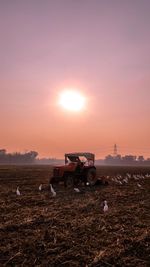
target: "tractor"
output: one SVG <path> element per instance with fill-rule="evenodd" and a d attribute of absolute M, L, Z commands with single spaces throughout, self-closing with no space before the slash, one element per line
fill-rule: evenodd
<path fill-rule="evenodd" d="M 76 186 L 80 183 L 84 183 L 86 186 L 87 182 L 90 185 L 95 185 L 97 181 L 96 172 L 96 168 L 94 165 L 95 159 L 95 155 L 91 153 L 85 152 L 81 153 L 71 153 L 65 154 L 65 165 L 59 166 L 55 166 L 53 169 L 53 174 L 49 182 L 53 184 L 54 183 L 64 182 L 64 186 L 67 187 L 71 187 Z"/>

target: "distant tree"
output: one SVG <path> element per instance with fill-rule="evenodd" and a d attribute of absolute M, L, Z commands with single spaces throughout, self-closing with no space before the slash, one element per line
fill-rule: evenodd
<path fill-rule="evenodd" d="M 7 157 L 6 150 L 4 149 L 0 149 L 0 163 L 3 164 L 7 163 Z"/>
<path fill-rule="evenodd" d="M 37 158 L 38 154 L 36 151 L 31 151 L 24 153 L 15 152 L 13 153 L 6 153 L 6 150 L 0 150 L 0 164 L 35 164 L 36 156 Z"/>
<path fill-rule="evenodd" d="M 122 161 L 125 165 L 126 164 L 132 165 L 133 163 L 137 163 L 136 162 L 137 157 L 133 155 L 124 155 L 126 156 L 122 157 Z"/>
<path fill-rule="evenodd" d="M 144 157 L 141 155 L 140 155 L 137 160 L 140 162 L 144 162 Z"/>
<path fill-rule="evenodd" d="M 114 163 L 114 158 L 110 155 L 108 155 L 104 158 L 106 159 L 104 160 L 106 164 L 110 164 L 110 165 Z"/>
<path fill-rule="evenodd" d="M 3 155 L 7 154 L 6 153 L 6 150 L 4 149 L 0 149 L 0 156 Z"/>
<path fill-rule="evenodd" d="M 111 155 L 107 155 L 105 158 L 105 160 L 113 160 L 113 157 Z"/>
<path fill-rule="evenodd" d="M 30 151 L 28 152 L 24 154 L 23 153 L 24 162 L 30 164 L 36 163 L 35 162 L 35 160 L 38 155 L 39 154 L 35 151 Z"/>

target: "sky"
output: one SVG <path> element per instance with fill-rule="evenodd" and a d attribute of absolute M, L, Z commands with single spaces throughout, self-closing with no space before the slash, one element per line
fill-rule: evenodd
<path fill-rule="evenodd" d="M 65 152 L 86 151 L 95 153 L 97 158 L 101 158 L 108 154 L 112 154 L 114 142 L 118 145 L 118 153 L 125 154 L 143 155 L 150 158 L 150 26 L 150 0 L 144 0 L 20 0 L 0 0 L 0 126 L 0 148 L 5 148 L 8 152 L 33 150 L 38 151 L 40 157 L 53 157 L 62 158 Z M 86 107 L 79 112 L 66 111 L 58 103 L 59 94 L 66 89 L 75 89 L 86 97 Z"/>

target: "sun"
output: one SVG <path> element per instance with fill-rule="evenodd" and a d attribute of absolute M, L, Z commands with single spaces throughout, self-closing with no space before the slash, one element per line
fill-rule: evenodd
<path fill-rule="evenodd" d="M 85 105 L 85 98 L 79 91 L 75 90 L 67 89 L 69 90 L 65 90 L 60 93 L 59 99 L 59 103 L 61 106 L 62 107 L 67 110 L 75 112 L 78 112 L 84 109 Z"/>

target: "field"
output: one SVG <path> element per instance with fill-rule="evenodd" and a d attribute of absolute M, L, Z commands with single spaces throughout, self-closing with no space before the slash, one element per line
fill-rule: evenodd
<path fill-rule="evenodd" d="M 55 186 L 57 196 L 54 198 L 48 188 L 48 180 L 53 168 L 46 166 L 37 166 L 3 167 L 0 168 L 0 212 L 1 216 L 0 225 L 0 235 L 1 239 L 0 246 L 0 266 L 21 266 L 27 267 L 31 266 L 54 267 L 64 266 L 69 267 L 107 267 L 111 266 L 122 267 L 127 266 L 132 267 L 143 267 L 150 266 L 150 177 L 144 175 L 150 174 L 150 168 L 116 167 L 98 167 L 98 176 L 106 175 L 109 182 L 109 186 L 81 187 L 81 193 L 76 192 L 72 189 L 65 189 L 63 185 Z M 142 174 L 146 177 L 134 179 L 133 175 L 126 183 L 120 183 L 114 180 L 118 173 L 121 175 L 120 182 L 127 172 L 133 174 Z M 107 213 L 104 213 L 102 204 L 105 199 L 107 200 L 109 209 Z M 16 196 L 16 189 L 18 185 L 21 196 Z M 42 192 L 38 189 L 40 184 L 42 184 Z"/>

